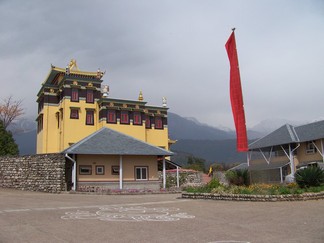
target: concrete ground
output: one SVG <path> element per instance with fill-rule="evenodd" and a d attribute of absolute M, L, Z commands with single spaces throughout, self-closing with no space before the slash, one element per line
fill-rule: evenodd
<path fill-rule="evenodd" d="M 133 195 L 93 195 L 71 194 L 51 194 L 0 189 L 0 243 L 13 242 L 154 242 L 270 242 L 308 242 L 324 243 L 324 201 L 278 202 L 235 202 L 203 200 L 186 200 L 179 198 L 181 194 Z"/>

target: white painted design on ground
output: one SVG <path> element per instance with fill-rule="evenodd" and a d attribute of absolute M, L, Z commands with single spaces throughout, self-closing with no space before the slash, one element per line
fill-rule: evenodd
<path fill-rule="evenodd" d="M 180 208 L 149 208 L 141 206 L 130 206 L 126 207 L 122 206 L 105 206 L 99 208 L 99 211 L 93 212 L 77 210 L 76 212 L 66 212 L 64 216 L 60 217 L 63 219 L 75 220 L 90 219 L 105 221 L 159 221 L 169 222 L 170 221 L 177 221 L 181 219 L 190 219 L 195 218 L 195 216 L 186 214 L 188 213 L 179 212 Z"/>
<path fill-rule="evenodd" d="M 219 241 L 207 242 L 210 243 L 249 243 L 251 242 L 245 241 L 240 241 L 230 240 L 226 240 L 224 241 Z"/>
<path fill-rule="evenodd" d="M 161 204 L 180 203 L 185 202 L 189 202 L 192 200 L 188 200 L 184 199 L 186 200 L 165 201 L 154 202 L 134 203 L 119 204 L 105 205 L 92 205 L 82 206 L 58 207 L 54 207 L 34 208 L 28 208 L 4 209 L 0 210 L 0 214 L 5 213 L 15 213 L 26 212 L 45 211 L 54 211 L 58 210 L 75 209 L 85 209 L 98 208 L 112 206 L 131 206 L 150 205 Z"/>

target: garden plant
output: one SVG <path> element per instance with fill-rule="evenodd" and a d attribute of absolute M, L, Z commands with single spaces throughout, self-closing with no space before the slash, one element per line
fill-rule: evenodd
<path fill-rule="evenodd" d="M 247 178 L 243 179 L 248 173 L 243 171 L 239 172 L 231 172 L 226 175 L 230 181 L 229 185 L 224 185 L 220 183 L 217 179 L 213 179 L 205 185 L 196 187 L 187 187 L 182 190 L 187 191 L 185 192 L 200 193 L 230 194 L 240 194 L 263 195 L 277 195 L 296 194 L 300 194 L 308 192 L 319 192 L 324 191 L 324 178 L 321 178 L 324 174 L 323 170 L 313 169 L 306 169 L 299 172 L 298 177 L 300 179 L 297 179 L 297 171 L 296 175 L 296 179 L 297 183 L 281 184 L 253 184 L 249 185 Z M 314 179 L 314 174 L 318 176 Z M 247 183 L 242 183 L 245 181 Z M 316 183 L 313 183 L 314 180 Z"/>

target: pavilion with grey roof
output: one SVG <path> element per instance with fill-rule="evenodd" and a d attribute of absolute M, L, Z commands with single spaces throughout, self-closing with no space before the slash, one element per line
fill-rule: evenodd
<path fill-rule="evenodd" d="M 101 185 L 115 185 L 116 189 L 117 180 L 119 185 L 118 189 L 125 189 L 124 183 L 131 185 L 125 188 L 129 190 L 133 186 L 137 189 L 139 184 L 146 188 L 153 183 L 157 184 L 158 178 L 158 160 L 162 161 L 163 167 L 163 184 L 165 188 L 166 177 L 165 172 L 167 163 L 165 157 L 172 156 L 172 152 L 152 145 L 140 140 L 108 128 L 104 127 L 85 138 L 74 144 L 65 150 L 63 152 L 68 159 L 74 163 L 72 177 L 73 187 L 74 191 L 78 188 L 77 184 L 97 186 Z M 95 170 L 96 173 L 91 172 Z"/>
<path fill-rule="evenodd" d="M 296 126 L 286 124 L 269 134 L 249 144 L 248 159 L 248 169 L 252 172 L 251 176 L 253 182 L 253 173 L 260 176 L 256 181 L 257 183 L 259 179 L 263 182 L 271 181 L 269 182 L 284 182 L 285 178 L 290 180 L 294 178 L 294 174 L 299 167 L 313 165 L 322 166 L 324 161 L 324 145 L 323 141 L 324 137 L 324 121 L 317 121 L 306 125 Z M 267 180 L 263 177 L 271 175 L 271 171 L 276 171 L 279 173 L 272 173 L 273 174 L 272 178 L 268 177 Z"/>

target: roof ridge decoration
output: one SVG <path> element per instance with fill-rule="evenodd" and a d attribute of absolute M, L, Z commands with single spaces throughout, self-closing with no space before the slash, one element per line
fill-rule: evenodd
<path fill-rule="evenodd" d="M 105 71 L 101 71 L 99 67 L 97 71 L 81 71 L 78 66 L 76 60 L 77 59 L 71 59 L 71 60 L 68 65 L 64 68 L 57 67 L 52 64 L 51 65 L 51 70 L 52 70 L 64 73 L 67 75 L 74 74 L 79 75 L 94 76 L 98 79 L 101 79 L 104 75 L 107 72 Z"/>
<path fill-rule="evenodd" d="M 80 71 L 80 69 L 78 67 L 75 59 L 71 59 L 70 63 L 68 65 L 69 70 L 71 71 L 75 70 L 73 71 Z"/>

